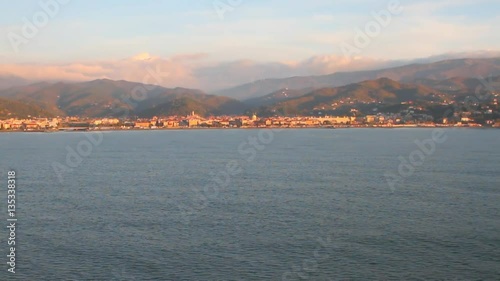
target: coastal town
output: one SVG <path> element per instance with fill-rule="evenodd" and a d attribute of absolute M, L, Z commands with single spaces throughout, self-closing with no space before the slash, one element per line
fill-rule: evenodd
<path fill-rule="evenodd" d="M 293 117 L 279 116 L 261 118 L 256 115 L 248 116 L 217 116 L 201 117 L 194 112 L 186 116 L 176 116 L 154 117 L 146 119 L 118 118 L 57 117 L 53 118 L 37 118 L 19 119 L 15 118 L 0 120 L 0 131 L 48 132 L 55 131 L 119 130 L 143 130 L 166 129 L 211 128 L 359 128 L 363 127 L 382 128 L 415 127 L 483 127 L 500 128 L 500 119 L 490 119 L 478 124 L 472 117 L 453 114 L 436 122 L 432 116 L 424 114 L 416 114 L 411 109 L 401 114 L 386 114 L 380 113 L 375 115 L 357 116 L 297 116 Z"/>

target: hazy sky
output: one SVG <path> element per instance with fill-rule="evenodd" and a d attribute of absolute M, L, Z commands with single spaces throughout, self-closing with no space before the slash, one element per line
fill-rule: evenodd
<path fill-rule="evenodd" d="M 89 73 L 77 79 L 97 77 L 140 79 L 131 74 L 127 76 L 114 68 L 140 62 L 157 60 L 169 65 L 169 70 L 179 76 L 179 83 L 185 86 L 217 88 L 227 85 L 205 85 L 204 79 L 210 80 L 214 73 L 238 73 L 236 79 L 244 79 L 247 74 L 246 80 L 290 74 L 317 74 L 383 65 L 392 60 L 408 60 L 450 53 L 500 50 L 500 38 L 497 28 L 500 24 L 500 0 L 435 0 L 431 1 L 319 0 L 298 1 L 292 0 L 190 0 L 184 1 L 78 0 L 36 0 L 10 1 L 2 0 L 0 15 L 0 74 L 10 73 L 21 76 L 35 76 L 41 79 L 49 74 L 66 78 L 64 67 L 71 67 L 75 73 L 80 67 Z M 44 24 L 42 3 L 54 3 L 59 1 L 54 13 L 48 16 L 48 22 L 26 37 L 26 20 L 35 25 L 37 20 Z M 371 28 L 372 33 L 362 45 L 354 42 L 359 31 Z M 373 13 L 390 13 L 390 19 L 381 24 L 375 22 Z M 353 46 L 356 51 L 347 56 L 341 46 Z M 51 67 L 51 72 L 43 68 L 32 74 L 34 67 Z M 392 2 L 399 3 L 400 9 L 391 9 Z"/>

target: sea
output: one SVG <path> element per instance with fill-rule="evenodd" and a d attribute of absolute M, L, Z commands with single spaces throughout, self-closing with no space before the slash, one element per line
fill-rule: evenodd
<path fill-rule="evenodd" d="M 500 280 L 500 129 L 428 128 L 363 129 L 238 129 L 113 131 L 98 132 L 0 133 L 1 220 L 4 226 L 0 236 L 1 264 L 0 280 Z M 9 272 L 9 237 L 7 205 L 8 174 L 15 171 L 15 273 Z"/>

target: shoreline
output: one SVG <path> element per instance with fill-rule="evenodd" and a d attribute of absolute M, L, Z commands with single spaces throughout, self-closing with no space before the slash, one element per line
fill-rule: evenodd
<path fill-rule="evenodd" d="M 347 125 L 340 125 L 338 126 L 328 126 L 292 127 L 281 127 L 277 126 L 261 127 L 185 127 L 163 128 L 132 128 L 128 129 L 124 128 L 102 128 L 104 129 L 97 128 L 77 130 L 69 129 L 68 130 L 62 129 L 32 130 L 0 130 L 0 133 L 45 133 L 68 132 L 95 132 L 99 131 L 103 132 L 114 131 L 163 131 L 174 130 L 178 131 L 183 130 L 248 130 L 271 129 L 289 130 L 292 129 L 328 129 L 332 130 L 337 129 L 411 129 L 448 128 L 475 129 L 500 129 L 500 127 L 490 126 L 468 126 L 460 125 L 462 126 L 448 125 L 403 125 L 389 126 L 357 125 L 353 126 Z"/>

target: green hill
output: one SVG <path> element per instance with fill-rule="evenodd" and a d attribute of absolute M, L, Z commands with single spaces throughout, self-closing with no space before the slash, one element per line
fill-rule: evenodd
<path fill-rule="evenodd" d="M 138 113 L 140 117 L 147 117 L 171 115 L 187 115 L 194 111 L 196 114 L 204 116 L 212 115 L 240 114 L 244 111 L 245 107 L 241 102 L 225 97 L 206 95 L 202 96 L 198 96 L 176 96 L 163 103 L 157 104 Z"/>
<path fill-rule="evenodd" d="M 351 84 L 342 87 L 332 88 L 325 88 L 314 90 L 302 96 L 286 100 L 260 109 L 260 112 L 264 111 L 271 112 L 278 114 L 306 114 L 318 109 L 330 111 L 342 106 L 365 104 L 373 103 L 390 104 L 399 104 L 403 102 L 441 102 L 446 99 L 446 95 L 428 87 L 417 85 L 400 83 L 387 78 L 380 78 L 380 79 Z"/>
<path fill-rule="evenodd" d="M 47 111 L 62 116 L 76 116 L 97 117 L 118 116 L 116 117 L 141 115 L 145 116 L 156 115 L 173 115 L 179 112 L 191 111 L 224 114 L 238 113 L 243 111 L 243 103 L 226 97 L 219 97 L 206 94 L 199 90 L 180 88 L 171 89 L 153 85 L 147 85 L 125 81 L 115 81 L 104 79 L 81 83 L 39 83 L 27 86 L 12 88 L 0 91 L 0 96 L 7 97 L 25 103 L 34 104 Z M 186 99 L 183 108 L 169 104 L 175 101 L 179 103 L 178 99 Z"/>
<path fill-rule="evenodd" d="M 28 104 L 13 100 L 6 99 L 4 98 L 0 98 L 0 119 L 18 118 L 39 117 L 53 117 L 57 115 L 52 112 L 47 111 L 36 105 Z"/>
<path fill-rule="evenodd" d="M 444 80 L 420 79 L 416 79 L 413 83 L 427 86 L 435 89 L 442 92 L 455 95 L 459 97 L 463 97 L 469 95 L 476 95 L 483 94 L 489 91 L 500 91 L 500 76 L 492 76 L 484 77 L 478 76 L 480 77 L 470 78 L 456 77 Z"/>

